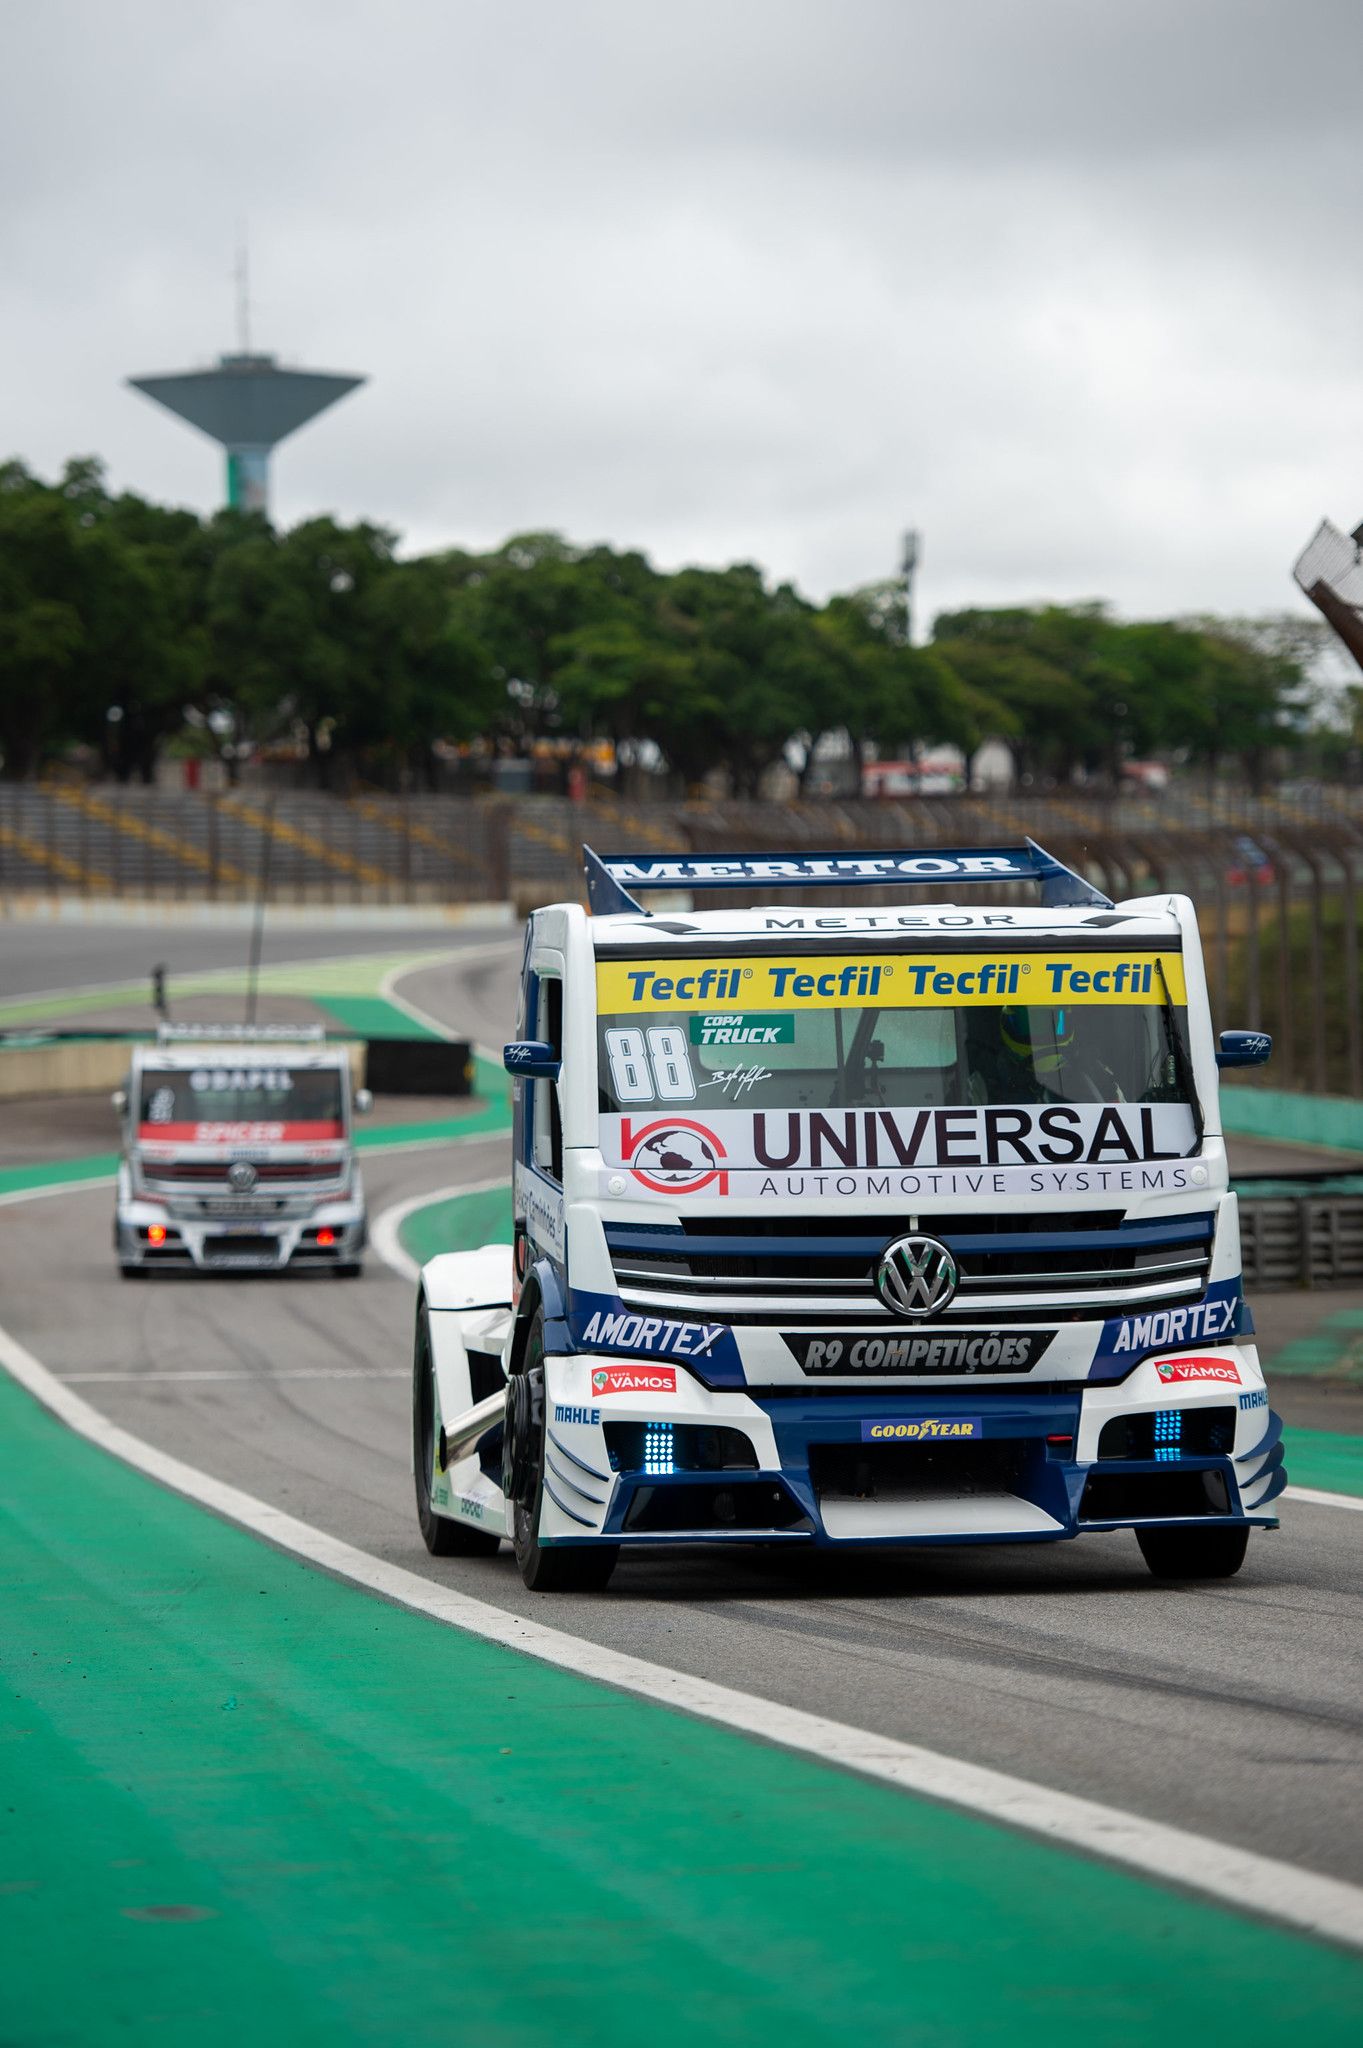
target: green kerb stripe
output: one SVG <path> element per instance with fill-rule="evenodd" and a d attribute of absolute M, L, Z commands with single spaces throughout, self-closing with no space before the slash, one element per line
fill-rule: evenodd
<path fill-rule="evenodd" d="M 1363 1497 L 1363 1437 L 1293 1427 L 1285 1432 L 1284 1442 L 1285 1460 L 1290 1484 Z"/>

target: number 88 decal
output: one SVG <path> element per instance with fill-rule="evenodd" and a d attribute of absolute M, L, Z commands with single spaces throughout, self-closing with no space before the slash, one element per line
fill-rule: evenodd
<path fill-rule="evenodd" d="M 697 1094 L 685 1032 L 677 1026 L 660 1026 L 643 1031 L 637 1028 L 610 1028 L 604 1034 L 614 1096 L 619 1103 L 693 1100 Z"/>

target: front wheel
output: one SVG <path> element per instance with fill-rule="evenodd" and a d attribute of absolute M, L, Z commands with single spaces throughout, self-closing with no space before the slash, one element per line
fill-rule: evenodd
<path fill-rule="evenodd" d="M 438 1451 L 435 1423 L 435 1387 L 427 1305 L 423 1299 L 418 1310 L 413 1369 L 413 1454 L 417 1516 L 425 1546 L 433 1556 L 487 1556 L 497 1553 L 500 1539 L 492 1533 L 473 1529 L 436 1512 L 430 1492 Z"/>
<path fill-rule="evenodd" d="M 1137 1541 L 1150 1572 L 1158 1579 L 1190 1581 L 1225 1579 L 1236 1575 L 1246 1556 L 1249 1534 L 1247 1527 L 1186 1528 L 1149 1528 L 1137 1530 Z"/>
<path fill-rule="evenodd" d="M 546 1592 L 587 1592 L 604 1590 L 618 1561 L 619 1545 L 600 1543 L 584 1546 L 541 1545 L 538 1533 L 544 1482 L 545 1427 L 543 1316 L 537 1311 L 528 1335 L 523 1370 L 507 1384 L 505 1481 L 513 1503 L 513 1548 L 524 1584 L 531 1590 Z"/>

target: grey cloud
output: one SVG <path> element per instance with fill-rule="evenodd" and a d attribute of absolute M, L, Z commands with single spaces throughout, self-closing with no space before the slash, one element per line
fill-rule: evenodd
<path fill-rule="evenodd" d="M 664 560 L 751 558 L 817 592 L 888 572 L 906 519 L 925 526 L 924 604 L 1107 594 L 1128 610 L 1267 609 L 1291 602 L 1286 565 L 1322 510 L 1356 517 L 1361 290 L 1352 260 L 1359 158 L 1355 105 L 1363 11 L 1319 0 L 1289 10 L 1248 0 L 1158 0 L 1135 13 L 1071 0 L 761 4 L 443 6 L 70 4 L 3 8 L 10 58 L 0 82 L 0 444 L 50 469 L 74 449 L 105 451 L 119 485 L 211 506 L 219 488 L 214 450 L 119 387 L 124 375 L 207 359 L 232 342 L 230 263 L 238 219 L 252 224 L 256 342 L 320 367 L 369 371 L 371 386 L 280 451 L 275 505 L 286 521 L 322 506 L 391 523 L 418 546 L 488 543 L 530 524 L 647 547 Z"/>

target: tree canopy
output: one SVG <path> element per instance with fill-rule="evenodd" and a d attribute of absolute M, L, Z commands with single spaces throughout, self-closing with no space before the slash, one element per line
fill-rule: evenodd
<path fill-rule="evenodd" d="M 1009 747 L 1018 778 L 1054 785 L 1119 776 L 1124 761 L 1158 754 L 1215 769 L 1232 760 L 1257 781 L 1272 751 L 1301 736 L 1308 647 L 1300 620 L 1118 622 L 1102 604 L 971 609 L 940 616 L 928 645 L 908 645 L 901 588 L 877 583 L 815 604 L 750 564 L 659 571 L 640 552 L 572 544 L 555 533 L 525 533 L 486 553 L 457 551 L 404 560 L 390 531 L 321 517 L 280 533 L 259 516 L 223 511 L 208 519 L 109 491 L 99 462 L 74 459 L 51 485 L 15 461 L 0 466 L 0 774 L 21 779 L 74 756 L 119 779 L 151 778 L 162 750 L 225 751 L 232 760 L 287 742 L 316 782 L 428 786 L 449 748 L 478 740 L 512 753 L 551 738 L 568 754 L 604 741 L 685 789 L 723 766 L 735 795 L 756 795 L 773 763 L 790 762 L 805 786 L 821 756 L 904 758 L 946 742 L 970 756 L 987 737 Z"/>

